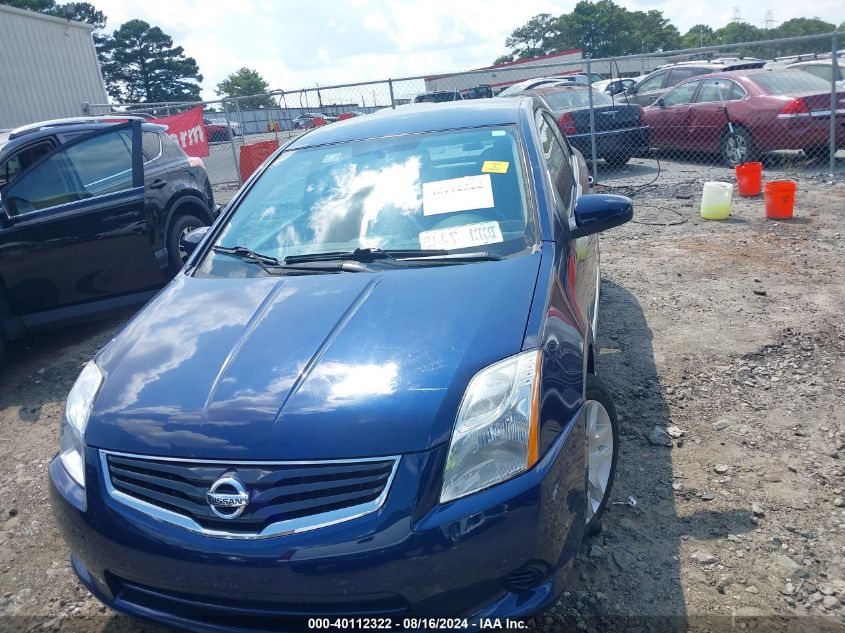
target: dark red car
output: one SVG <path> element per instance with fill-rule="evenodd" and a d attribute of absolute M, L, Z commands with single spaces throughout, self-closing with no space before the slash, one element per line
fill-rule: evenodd
<path fill-rule="evenodd" d="M 826 155 L 830 129 L 830 83 L 800 70 L 768 70 L 756 69 L 716 73 L 699 76 L 679 84 L 652 105 L 644 108 L 644 123 L 650 127 L 652 147 L 664 150 L 680 150 L 721 153 L 725 163 L 731 166 L 751 160 L 763 153 L 779 150 L 802 150 L 810 157 Z M 845 91 L 837 94 L 836 139 L 838 149 L 845 146 Z"/>
<path fill-rule="evenodd" d="M 229 128 L 225 125 L 215 123 L 205 117 L 203 120 L 206 131 L 206 135 L 209 142 L 226 141 L 230 140 Z"/>

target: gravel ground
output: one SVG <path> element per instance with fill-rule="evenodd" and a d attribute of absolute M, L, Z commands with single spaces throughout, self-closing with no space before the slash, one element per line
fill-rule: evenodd
<path fill-rule="evenodd" d="M 762 198 L 737 200 L 730 221 L 706 223 L 696 215 L 702 181 L 714 177 L 733 179 L 716 165 L 664 164 L 656 187 L 635 190 L 636 220 L 603 236 L 603 271 L 598 370 L 615 395 L 623 426 L 618 475 L 602 533 L 587 542 L 573 572 L 571 588 L 552 612 L 531 622 L 534 630 L 655 631 L 813 631 L 845 629 L 845 347 L 845 185 L 804 169 L 798 176 L 797 218 L 787 223 L 765 220 Z M 6 500 L 0 519 L 0 629 L 129 632 L 156 630 L 109 613 L 75 581 L 47 501 L 46 466 L 56 449 L 63 400 L 81 366 L 118 331 L 126 317 L 29 338 L 11 345 L 0 372 L 0 496 Z M 606 184 L 646 183 L 657 170 L 651 161 L 636 161 L 626 169 L 601 177 Z M 790 165 L 767 166 L 766 176 L 790 173 Z"/>

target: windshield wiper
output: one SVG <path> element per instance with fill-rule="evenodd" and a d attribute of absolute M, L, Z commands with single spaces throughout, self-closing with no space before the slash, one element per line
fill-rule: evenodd
<path fill-rule="evenodd" d="M 261 264 L 278 265 L 279 261 L 277 258 L 267 255 L 257 253 L 243 246 L 226 247 L 217 245 L 212 248 L 213 252 L 226 255 L 231 255 L 249 261 L 254 261 Z"/>
<path fill-rule="evenodd" d="M 455 253 L 441 249 L 391 249 L 385 250 L 378 248 L 359 248 L 352 251 L 341 251 L 316 253 L 287 256 L 284 260 L 284 264 L 294 264 L 308 262 L 350 260 L 366 263 L 382 260 L 389 260 L 393 262 L 400 260 L 406 260 L 418 262 L 451 262 L 501 260 L 501 256 L 487 252 Z"/>
<path fill-rule="evenodd" d="M 297 271 L 301 273 L 335 273 L 343 271 L 342 267 L 336 266 L 319 266 L 315 267 L 291 266 L 282 263 L 275 257 L 255 252 L 246 247 L 241 246 L 227 247 L 217 245 L 212 248 L 213 252 L 234 257 L 247 262 L 257 263 L 267 272 L 272 274 L 278 271 Z"/>

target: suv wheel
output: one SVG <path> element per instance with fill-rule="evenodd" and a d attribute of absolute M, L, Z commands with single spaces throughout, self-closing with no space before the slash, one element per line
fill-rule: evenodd
<path fill-rule="evenodd" d="M 600 520 L 609 500 L 617 465 L 619 432 L 615 407 L 612 397 L 603 384 L 596 376 L 588 373 L 586 381 L 586 397 L 585 410 L 586 416 L 587 478 L 587 490 L 586 535 L 597 534 L 601 529 Z"/>
<path fill-rule="evenodd" d="M 167 244 L 169 263 L 170 268 L 173 273 L 177 272 L 181 269 L 188 257 L 181 245 L 181 239 L 190 232 L 207 224 L 194 215 L 180 215 L 174 219 L 169 231 L 167 239 Z"/>

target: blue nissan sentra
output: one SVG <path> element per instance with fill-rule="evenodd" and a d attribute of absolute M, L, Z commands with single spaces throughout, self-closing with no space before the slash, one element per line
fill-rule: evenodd
<path fill-rule="evenodd" d="M 182 239 L 191 256 L 183 270 L 82 371 L 67 399 L 58 454 L 50 466 L 52 503 L 79 579 L 97 598 L 118 611 L 175 627 L 198 630 L 295 628 L 310 618 L 382 618 L 396 628 L 414 628 L 414 616 L 462 617 L 472 626 L 482 617 L 525 617 L 555 603 L 584 536 L 598 528 L 615 473 L 619 433 L 612 398 L 593 372 L 600 283 L 598 233 L 632 218 L 632 203 L 625 197 L 589 194 L 584 159 L 571 148 L 540 100 L 525 97 L 414 106 L 354 119 L 304 133 L 281 148 L 251 177 L 212 228 L 199 229 Z"/>

